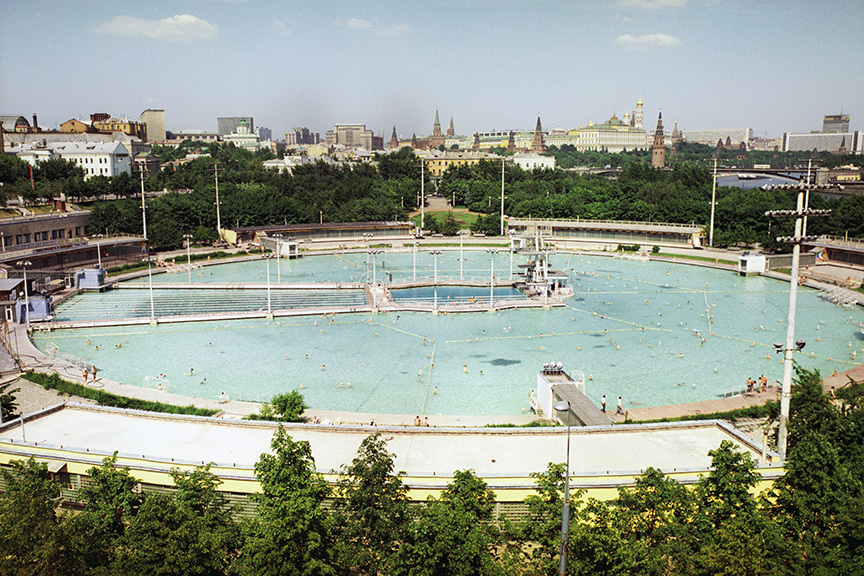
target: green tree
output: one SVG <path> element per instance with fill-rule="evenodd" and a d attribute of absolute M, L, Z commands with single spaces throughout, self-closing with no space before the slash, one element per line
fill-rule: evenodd
<path fill-rule="evenodd" d="M 68 521 L 66 517 L 57 513 L 61 492 L 60 484 L 50 479 L 45 463 L 36 463 L 32 457 L 25 461 L 11 461 L 11 469 L 0 469 L 4 489 L 0 498 L 0 522 L 4 528 L 0 532 L 0 573 L 11 576 L 52 575 L 62 576 L 84 573 L 72 541 L 73 534 L 68 528 Z"/>
<path fill-rule="evenodd" d="M 430 496 L 409 530 L 393 564 L 392 574 L 418 576 L 465 576 L 499 574 L 500 568 L 496 561 L 496 550 L 500 542 L 500 535 L 492 523 L 493 518 L 494 496 L 485 483 L 470 470 L 455 471 L 454 479 L 441 494 L 438 501 Z"/>
<path fill-rule="evenodd" d="M 209 464 L 188 472 L 172 469 L 171 474 L 178 491 L 172 493 L 152 493 L 147 495 L 138 512 L 131 521 L 126 534 L 126 542 L 116 563 L 118 571 L 137 574 L 213 576 L 227 574 L 240 546 L 239 527 L 232 519 L 224 495 L 217 490 L 221 482 L 211 471 Z"/>
<path fill-rule="evenodd" d="M 320 504 L 330 494 L 325 479 L 316 471 L 309 443 L 305 441 L 295 441 L 279 425 L 271 443 L 272 453 L 263 453 L 254 467 L 262 491 L 251 496 L 258 506 L 256 517 L 242 526 L 245 540 L 239 561 L 239 574 L 270 575 L 294 575 L 313 576 L 335 574 L 331 561 L 331 541 L 327 516 Z"/>
<path fill-rule="evenodd" d="M 444 218 L 439 226 L 440 232 L 446 236 L 455 236 L 459 233 L 460 227 L 451 210 Z"/>
<path fill-rule="evenodd" d="M 343 467 L 335 493 L 334 520 L 336 554 L 342 573 L 356 573 L 374 575 L 387 572 L 384 568 L 389 564 L 404 536 L 404 531 L 409 518 L 407 494 L 407 488 L 402 482 L 403 472 L 395 472 L 394 455 L 387 450 L 386 442 L 378 433 L 364 439 L 359 448 L 358 453 L 350 465 Z"/>
<path fill-rule="evenodd" d="M 280 421 L 298 422 L 302 420 L 302 415 L 307 407 L 305 400 L 301 393 L 295 389 L 289 392 L 277 394 L 272 398 L 271 402 L 278 416 Z"/>
<path fill-rule="evenodd" d="M 4 423 L 18 416 L 17 412 L 18 408 L 17 397 L 16 399 L 15 393 L 20 392 L 20 388 L 9 389 L 14 383 L 11 381 L 1 384 L 0 385 L 0 411 L 1 418 Z"/>
<path fill-rule="evenodd" d="M 142 501 L 136 490 L 138 480 L 130 475 L 128 468 L 118 468 L 117 463 L 117 452 L 110 457 L 104 458 L 101 466 L 92 468 L 87 471 L 90 481 L 81 489 L 81 498 L 85 507 L 74 519 L 74 526 L 77 533 L 86 535 L 78 551 L 87 566 L 94 570 L 106 570 L 115 563 L 117 555 L 125 540 L 127 526 L 138 512 Z"/>

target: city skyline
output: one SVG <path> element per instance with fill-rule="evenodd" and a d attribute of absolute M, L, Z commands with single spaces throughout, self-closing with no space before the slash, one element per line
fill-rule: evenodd
<path fill-rule="evenodd" d="M 650 132 L 661 109 L 667 129 L 752 128 L 755 137 L 777 138 L 783 133 L 821 130 L 823 114 L 849 113 L 851 130 L 864 128 L 864 66 L 856 33 L 864 23 L 864 1 L 838 0 L 820 3 L 701 0 L 635 0 L 570 2 L 533 0 L 440 0 L 414 4 L 381 0 L 307 3 L 234 0 L 163 0 L 133 5 L 98 0 L 91 2 L 8 3 L 0 17 L 0 106 L 3 114 L 38 115 L 40 125 L 51 130 L 67 120 L 99 112 L 136 119 L 145 108 L 165 109 L 168 130 L 201 129 L 216 132 L 216 117 L 251 116 L 278 138 L 297 125 L 322 134 L 336 123 L 361 123 L 388 140 L 394 124 L 401 139 L 430 134 L 436 108 L 445 126 L 453 116 L 457 134 L 512 129 L 531 130 L 539 113 L 545 129 L 574 128 L 634 110 L 638 99 L 645 101 L 645 126 Z"/>

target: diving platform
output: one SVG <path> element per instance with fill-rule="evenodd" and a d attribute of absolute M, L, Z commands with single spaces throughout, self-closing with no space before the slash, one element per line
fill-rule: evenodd
<path fill-rule="evenodd" d="M 584 393 L 585 386 L 584 375 L 581 371 L 574 372 L 575 378 L 563 370 L 563 364 L 552 362 L 543 364 L 543 369 L 537 373 L 537 391 L 535 396 L 533 390 L 529 396 L 532 406 L 538 415 L 550 420 L 556 420 L 563 424 L 567 424 L 569 418 L 570 425 L 581 426 L 612 426 L 612 420 L 598 408 Z M 554 406 L 558 401 L 565 401 L 570 405 L 569 414 L 555 411 Z"/>

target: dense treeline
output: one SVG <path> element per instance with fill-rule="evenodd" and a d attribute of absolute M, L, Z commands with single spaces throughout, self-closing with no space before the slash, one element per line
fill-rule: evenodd
<path fill-rule="evenodd" d="M 280 426 L 272 439 L 271 452 L 262 454 L 254 468 L 261 490 L 252 496 L 257 506 L 254 516 L 238 521 L 219 489 L 220 480 L 205 465 L 189 471 L 173 470 L 174 492 L 139 493 L 128 470 L 116 467 L 116 454 L 88 472 L 91 480 L 81 491 L 81 511 L 74 512 L 58 507 L 61 485 L 49 479 L 45 464 L 18 461 L 3 472 L 4 491 L 0 499 L 0 573 L 7 575 L 111 575 L 132 574 L 181 575 L 259 574 L 436 576 L 441 575 L 557 575 L 565 465 L 553 463 L 535 476 L 535 492 L 526 499 L 528 514 L 518 523 L 495 518 L 493 492 L 470 470 L 457 471 L 446 489 L 420 506 L 409 506 L 406 488 L 383 439 L 377 434 L 363 440 L 353 461 L 341 469 L 341 480 L 331 488 L 317 471 L 308 442 L 293 440 Z M 823 393 L 818 372 L 799 371 L 794 389 L 785 475 L 766 492 L 755 493 L 759 479 L 753 460 L 726 441 L 710 453 L 713 468 L 689 489 L 651 467 L 631 487 L 619 488 L 617 497 L 604 503 L 574 492 L 570 523 L 568 574 L 735 575 L 864 574 L 864 385 L 852 382 L 838 392 L 835 403 Z"/>
<path fill-rule="evenodd" d="M 227 227 L 323 222 L 402 220 L 420 203 L 420 162 L 411 149 L 377 157 L 376 164 L 332 165 L 320 161 L 294 167 L 292 174 L 264 169 L 262 161 L 273 154 L 262 151 L 255 153 L 230 145 L 210 144 L 207 157 L 168 167 L 145 182 L 145 189 L 167 191 L 147 201 L 148 236 L 156 248 L 182 245 L 184 234 L 192 234 L 197 242 L 216 240 L 216 193 L 214 163 L 218 162 L 219 192 L 222 226 Z M 707 148 L 688 144 L 675 158 L 692 160 L 675 164 L 669 173 L 651 168 L 642 152 L 616 153 L 610 163 L 625 166 L 616 180 L 558 169 L 525 171 L 515 166 L 506 166 L 504 178 L 505 214 L 517 217 L 603 219 L 709 224 L 712 177 L 705 161 Z M 142 233 L 141 200 L 129 197 L 140 193 L 140 183 L 128 175 L 82 179 L 79 168 L 58 159 L 42 163 L 35 169 L 33 194 L 54 198 L 62 191 L 75 199 L 102 198 L 109 194 L 122 199 L 92 203 L 90 232 L 107 234 Z M 763 215 L 767 209 L 794 209 L 796 192 L 720 187 L 717 192 L 714 245 L 760 245 L 776 250 L 774 237 L 793 233 L 791 220 L 772 222 Z M 437 183 L 427 182 L 426 194 L 443 194 L 454 206 L 482 214 L 472 226 L 473 231 L 497 235 L 500 225 L 501 161 L 485 161 L 473 166 L 451 167 Z M 864 237 L 864 196 L 829 199 L 812 194 L 811 206 L 835 211 L 830 218 L 811 219 L 807 233 Z M 6 154 L 0 163 L 3 199 L 30 191 L 29 165 Z M 439 231 L 454 235 L 459 227 L 452 219 L 433 219 Z M 565 146 L 559 153 L 565 166 L 591 153 L 577 153 Z M 836 157 L 822 159 L 830 164 Z"/>

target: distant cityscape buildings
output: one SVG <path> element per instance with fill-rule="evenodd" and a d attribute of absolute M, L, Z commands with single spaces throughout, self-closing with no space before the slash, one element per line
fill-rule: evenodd
<path fill-rule="evenodd" d="M 784 133 L 781 142 L 781 150 L 785 152 L 794 151 L 806 151 L 810 150 L 834 152 L 844 154 L 864 154 L 864 132 L 857 131 L 849 132 L 849 115 L 841 114 L 823 116 L 823 127 L 821 132 L 799 133 Z"/>
<path fill-rule="evenodd" d="M 738 143 L 742 142 L 748 143 L 752 138 L 752 129 L 748 128 L 726 128 L 724 129 L 686 129 L 682 130 L 683 139 L 687 142 L 704 144 L 714 146 L 720 141 L 734 143 Z"/>
<path fill-rule="evenodd" d="M 255 129 L 253 117 L 219 117 L 217 120 L 217 134 L 221 137 L 237 132 L 238 125 L 244 121 L 250 132 L 254 132 Z"/>
<path fill-rule="evenodd" d="M 311 132 L 307 127 L 298 127 L 291 130 L 284 135 L 286 146 L 311 145 L 318 144 L 320 141 L 320 134 L 315 132 Z"/>

